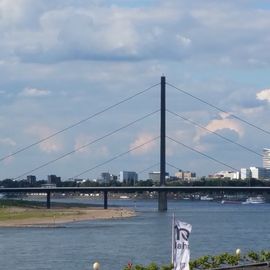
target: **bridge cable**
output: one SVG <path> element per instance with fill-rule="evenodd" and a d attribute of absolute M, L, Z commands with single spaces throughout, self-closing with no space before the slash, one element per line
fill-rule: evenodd
<path fill-rule="evenodd" d="M 73 150 L 62 155 L 39 166 L 24 173 L 12 179 L 15 180 L 19 179 L 26 175 L 38 170 L 66 157 L 79 151 L 80 150 L 93 144 L 100 141 L 105 138 L 117 133 L 118 132 L 126 128 L 131 126 L 136 123 L 141 121 L 155 114 L 160 111 L 159 109 L 157 110 L 152 112 L 146 115 L 127 124 L 98 138 Z"/>
<path fill-rule="evenodd" d="M 60 130 L 54 133 L 50 134 L 50 135 L 39 140 L 12 153 L 7 155 L 0 158 L 0 162 L 1 162 L 15 155 L 20 153 L 49 139 L 64 132 L 77 126 L 101 114 L 126 102 L 142 94 L 159 85 L 161 83 L 157 83 L 157 84 L 151 86 L 135 94 L 120 101 L 101 110 L 91 115 Z"/>
<path fill-rule="evenodd" d="M 166 111 L 182 119 L 191 123 L 196 126 L 201 128 L 202 129 L 206 130 L 206 131 L 215 135 L 225 140 L 242 148 L 259 156 L 263 157 L 263 155 L 255 151 L 250 148 L 236 142 L 214 131 L 212 131 L 209 129 L 191 120 L 176 113 L 169 110 Z"/>
<path fill-rule="evenodd" d="M 242 122 L 264 133 L 268 135 L 270 135 L 270 131 L 268 131 L 240 117 L 234 114 L 228 112 L 200 98 L 195 96 L 196 95 L 191 94 L 186 91 L 175 86 L 169 83 L 166 83 L 166 84 L 179 91 L 195 99 L 196 99 L 201 102 L 208 105 L 208 106 L 212 107 L 221 112 L 225 113 Z"/>
<path fill-rule="evenodd" d="M 86 170 L 72 177 L 72 179 L 75 179 L 80 176 L 97 168 L 102 166 L 115 160 L 125 155 L 142 147 L 160 138 L 160 136 L 158 136 L 144 143 L 129 150 L 125 152 L 119 154 L 106 161 L 101 163 Z"/>
<path fill-rule="evenodd" d="M 159 162 L 155 164 L 153 164 L 153 165 L 149 167 L 144 169 L 144 170 L 139 171 L 138 174 L 140 174 L 154 167 L 155 167 L 160 164 Z"/>
<path fill-rule="evenodd" d="M 167 162 L 166 163 L 167 165 L 178 170 L 182 170 L 181 169 Z"/>
<path fill-rule="evenodd" d="M 220 164 L 232 169 L 236 171 L 237 171 L 239 170 L 229 165 L 214 158 L 195 149 L 189 146 L 170 137 L 166 136 L 167 138 L 176 143 L 185 147 L 186 148 L 206 157 L 209 159 L 214 161 Z"/>

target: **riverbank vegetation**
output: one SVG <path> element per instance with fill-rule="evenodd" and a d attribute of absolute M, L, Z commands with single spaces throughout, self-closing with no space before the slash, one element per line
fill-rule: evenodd
<path fill-rule="evenodd" d="M 0 222 L 3 221 L 7 221 L 9 222 L 21 220 L 29 220 L 29 221 L 34 218 L 37 219 L 44 219 L 48 220 L 48 218 L 51 218 L 51 220 L 60 218 L 64 216 L 73 215 L 75 214 L 74 211 L 70 212 L 66 211 L 52 210 L 43 209 L 35 208 L 9 207 L 1 207 L 0 210 Z M 76 213 L 78 216 L 80 213 L 78 210 Z"/>
<path fill-rule="evenodd" d="M 17 200 L 3 200 L 3 198 L 0 202 L 0 222 L 10 221 L 9 222 L 21 220 L 30 220 L 34 218 L 37 219 L 44 219 L 48 220 L 48 218 L 52 220 L 61 218 L 64 216 L 74 215 L 75 214 L 80 215 L 81 213 L 79 210 L 75 211 L 67 211 L 72 205 L 66 205 L 60 204 L 54 209 L 49 209 L 44 208 L 44 203 L 40 202 L 33 201 Z"/>
<path fill-rule="evenodd" d="M 270 251 L 265 251 L 257 252 L 251 251 L 246 254 L 242 255 L 238 254 L 233 254 L 225 253 L 214 256 L 209 255 L 200 257 L 194 260 L 190 261 L 190 270 L 194 270 L 198 269 L 201 270 L 212 269 L 216 268 L 229 267 L 249 265 L 257 263 L 270 262 Z M 158 266 L 158 264 L 152 263 L 146 266 L 140 265 L 133 265 L 130 261 L 124 268 L 124 270 L 173 270 L 173 265 Z"/>
<path fill-rule="evenodd" d="M 6 199 L 1 199 L 0 202 L 0 206 L 1 208 L 6 207 L 19 207 L 38 208 L 42 208 L 46 207 L 46 202 L 29 200 L 17 199 L 8 198 Z M 67 208 L 76 207 L 85 208 L 90 206 L 92 205 L 80 203 L 64 202 L 51 202 L 51 206 L 55 208 Z M 97 207 L 103 207 L 102 205 L 98 206 L 99 205 L 94 205 Z"/>
<path fill-rule="evenodd" d="M 69 222 L 89 220 L 102 219 L 127 218 L 130 217 L 135 216 L 135 212 L 129 209 L 117 208 L 103 209 L 99 207 L 86 205 L 81 204 L 81 205 L 75 204 L 55 203 L 52 209 L 46 209 L 42 203 L 38 202 L 27 201 L 21 200 L 0 200 L 0 227 L 17 227 L 42 226 L 46 227 L 50 226 L 54 226 L 57 224 L 69 223 Z"/>
<path fill-rule="evenodd" d="M 180 180 L 168 180 L 165 185 L 172 186 L 270 186 L 270 180 L 260 180 L 252 178 L 251 179 L 247 179 L 244 181 L 235 179 L 233 180 L 226 178 L 219 179 L 221 178 L 212 179 L 206 177 L 202 177 L 202 178 L 190 181 Z M 134 183 L 119 182 L 118 180 L 112 180 L 105 183 L 95 181 L 91 180 L 87 180 L 82 182 L 74 180 L 62 181 L 56 183 L 56 187 L 97 187 L 106 185 L 107 186 L 152 186 L 156 185 L 156 183 L 149 179 L 147 180 L 140 180 Z M 0 182 L 0 187 L 8 188 L 41 187 L 45 184 L 47 184 L 47 180 L 40 180 L 30 183 L 26 180 L 21 180 L 19 181 L 11 179 L 5 179 Z"/>

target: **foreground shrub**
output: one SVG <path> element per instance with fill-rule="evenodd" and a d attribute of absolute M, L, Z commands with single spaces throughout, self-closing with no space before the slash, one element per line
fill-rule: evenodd
<path fill-rule="evenodd" d="M 270 251 L 264 251 L 264 250 L 258 253 L 251 251 L 244 255 L 238 255 L 234 254 L 224 253 L 214 256 L 209 255 L 200 257 L 194 260 L 190 261 L 190 270 L 195 270 L 197 269 L 202 270 L 222 267 L 231 266 L 241 265 L 254 263 L 265 262 L 270 261 Z M 156 263 L 151 263 L 147 266 L 139 265 L 132 265 L 132 263 L 128 263 L 123 270 L 172 270 L 173 266 L 172 264 L 159 267 Z"/>

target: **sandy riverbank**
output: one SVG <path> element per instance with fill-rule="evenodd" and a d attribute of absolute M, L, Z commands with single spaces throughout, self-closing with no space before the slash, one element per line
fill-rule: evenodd
<path fill-rule="evenodd" d="M 81 208 L 77 207 L 65 208 L 45 209 L 41 208 L 10 207 L 0 209 L 0 227 L 49 227 L 60 226 L 61 224 L 79 221 L 89 220 L 104 219 L 126 218 L 130 217 L 135 216 L 135 212 L 133 210 L 120 208 L 102 209 L 94 207 Z"/>

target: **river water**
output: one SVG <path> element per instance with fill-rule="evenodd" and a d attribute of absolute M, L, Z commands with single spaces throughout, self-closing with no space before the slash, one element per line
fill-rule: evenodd
<path fill-rule="evenodd" d="M 92 269 L 92 263 L 99 260 L 102 270 L 121 270 L 130 261 L 135 264 L 147 264 L 153 261 L 159 264 L 169 264 L 171 255 L 171 226 L 172 214 L 175 213 L 176 218 L 192 224 L 193 228 L 190 237 L 191 260 L 206 254 L 214 255 L 223 252 L 235 252 L 236 248 L 240 248 L 244 252 L 251 250 L 258 251 L 265 249 L 270 250 L 270 204 L 256 205 L 223 205 L 217 202 L 189 201 L 169 201 L 168 206 L 169 210 L 165 213 L 157 212 L 157 201 L 147 201 L 116 200 L 109 202 L 115 205 L 132 208 L 138 210 L 138 216 L 126 219 L 87 221 L 71 223 L 57 228 L 0 228 L 0 270 L 81 270 Z"/>

